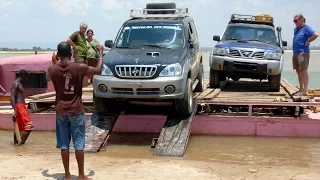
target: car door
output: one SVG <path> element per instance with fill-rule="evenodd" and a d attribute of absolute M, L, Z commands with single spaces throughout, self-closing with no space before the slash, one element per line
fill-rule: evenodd
<path fill-rule="evenodd" d="M 188 39 L 189 44 L 190 58 L 189 60 L 191 65 L 191 78 L 193 82 L 195 80 L 197 75 L 196 72 L 197 74 L 196 67 L 197 69 L 196 64 L 196 49 L 195 47 L 191 47 L 190 44 L 191 43 L 193 43 L 193 46 L 195 46 L 195 41 L 194 32 L 192 26 L 192 22 L 191 20 L 188 24 L 189 40 Z"/>
<path fill-rule="evenodd" d="M 196 77 L 198 74 L 200 66 L 201 52 L 200 45 L 197 32 L 194 22 L 195 21 L 191 21 L 192 28 L 193 30 L 194 42 L 195 58 L 195 67 Z"/>

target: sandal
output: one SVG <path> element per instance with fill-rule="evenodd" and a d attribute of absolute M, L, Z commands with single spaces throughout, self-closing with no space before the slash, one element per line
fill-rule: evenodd
<path fill-rule="evenodd" d="M 304 94 L 302 92 L 298 92 L 293 95 L 299 96 L 302 96 Z"/>

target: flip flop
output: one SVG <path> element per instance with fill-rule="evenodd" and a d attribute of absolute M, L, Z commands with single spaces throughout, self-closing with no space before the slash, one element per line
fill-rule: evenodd
<path fill-rule="evenodd" d="M 298 92 L 295 94 L 294 95 L 298 96 L 302 96 L 304 94 L 302 92 Z"/>

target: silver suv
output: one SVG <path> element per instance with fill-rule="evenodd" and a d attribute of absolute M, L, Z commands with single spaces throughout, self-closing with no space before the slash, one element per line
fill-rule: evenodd
<path fill-rule="evenodd" d="M 230 78 L 235 81 L 237 81 L 241 78 L 259 79 L 260 81 L 263 79 L 268 79 L 270 87 L 270 91 L 280 91 L 280 83 L 283 66 L 283 46 L 287 45 L 287 41 L 282 41 L 281 36 L 281 27 L 274 28 L 273 19 L 271 16 L 265 15 L 251 16 L 253 15 L 242 15 L 232 14 L 230 21 L 223 34 L 221 40 L 219 36 L 214 36 L 213 40 L 218 42 L 213 49 L 209 60 L 210 66 L 210 79 L 209 81 L 210 87 L 215 88 L 219 87 L 220 81 L 224 81 L 226 78 Z"/>
<path fill-rule="evenodd" d="M 174 104 L 177 112 L 181 115 L 190 115 L 193 109 L 193 91 L 203 92 L 203 72 L 202 57 L 196 29 L 192 18 L 187 15 L 189 9 L 183 8 L 177 9 L 174 3 L 149 3 L 146 9 L 131 10 L 131 19 L 125 22 L 120 29 L 114 43 L 112 40 L 107 40 L 104 45 L 112 49 L 104 57 L 104 69 L 102 74 L 94 76 L 94 103 L 96 111 L 110 111 L 114 108 L 122 108 L 118 105 L 129 102 L 142 103 L 167 103 Z"/>

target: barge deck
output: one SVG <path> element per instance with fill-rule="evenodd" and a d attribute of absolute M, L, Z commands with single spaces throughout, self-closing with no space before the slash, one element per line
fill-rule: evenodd
<path fill-rule="evenodd" d="M 318 102 L 314 102 L 308 97 L 301 97 L 291 95 L 298 89 L 284 79 L 281 82 L 281 88 L 279 92 L 269 92 L 267 83 L 254 81 L 246 82 L 240 81 L 236 82 L 232 81 L 224 81 L 219 88 L 213 89 L 208 87 L 201 93 L 194 94 L 194 98 L 196 102 L 195 111 L 187 118 L 183 118 L 175 115 L 170 108 L 131 107 L 112 114 L 98 114 L 93 111 L 92 88 L 84 88 L 82 97 L 86 108 L 87 117 L 86 130 L 86 152 L 97 152 L 105 148 L 108 138 L 113 130 L 123 132 L 155 132 L 160 133 L 158 138 L 152 138 L 151 145 L 154 150 L 154 155 L 177 156 L 183 156 L 186 149 L 190 133 L 201 134 L 226 135 L 253 135 L 305 137 L 320 137 L 320 132 L 315 132 L 320 126 L 319 118 L 310 118 L 306 117 L 305 106 L 320 106 Z M 35 124 L 40 130 L 55 130 L 54 109 L 55 92 L 48 93 L 31 96 L 27 100 L 32 112 L 31 116 Z M 9 120 L 10 115 L 7 116 L 2 118 Z M 208 84 L 208 78 L 204 81 Z"/>

